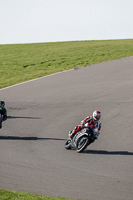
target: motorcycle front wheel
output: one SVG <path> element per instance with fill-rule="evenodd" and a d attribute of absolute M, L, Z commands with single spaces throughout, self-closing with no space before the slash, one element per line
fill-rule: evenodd
<path fill-rule="evenodd" d="M 65 144 L 65 148 L 67 149 L 71 149 L 71 140 L 72 139 L 68 138 Z"/>
<path fill-rule="evenodd" d="M 77 152 L 79 153 L 83 151 L 88 145 L 89 140 L 88 137 L 82 136 L 84 137 L 79 138 L 79 140 L 77 142 Z"/>

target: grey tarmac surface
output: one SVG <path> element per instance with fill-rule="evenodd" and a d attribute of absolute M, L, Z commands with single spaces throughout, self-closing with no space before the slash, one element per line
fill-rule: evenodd
<path fill-rule="evenodd" d="M 8 117 L 7 121 L 3 122 L 3 127 L 0 131 L 0 189 L 15 190 L 34 193 L 47 196 L 65 197 L 69 198 L 87 200 L 133 200 L 133 57 L 112 61 L 93 65 L 53 75 L 12 87 L 0 90 L 0 98 L 5 100 L 8 113 Z M 73 129 L 82 119 L 91 114 L 95 109 L 99 109 L 102 114 L 101 122 L 102 126 L 101 133 L 98 140 L 87 148 L 84 152 L 79 154 L 74 150 L 65 150 L 64 145 L 68 136 L 68 131 Z"/>

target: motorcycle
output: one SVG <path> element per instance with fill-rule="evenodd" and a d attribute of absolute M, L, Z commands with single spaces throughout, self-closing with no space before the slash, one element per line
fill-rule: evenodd
<path fill-rule="evenodd" d="M 2 127 L 2 115 L 0 113 L 0 130 Z"/>
<path fill-rule="evenodd" d="M 77 132 L 72 139 L 69 137 L 66 142 L 65 144 L 65 148 L 69 150 L 73 148 L 74 149 L 76 149 L 78 153 L 83 152 L 87 147 L 88 146 L 96 140 L 94 139 L 98 139 L 92 135 L 96 135 L 92 133 L 94 132 L 96 133 L 98 131 L 96 130 L 92 130 L 91 128 L 85 127 L 81 130 L 82 131 Z"/>

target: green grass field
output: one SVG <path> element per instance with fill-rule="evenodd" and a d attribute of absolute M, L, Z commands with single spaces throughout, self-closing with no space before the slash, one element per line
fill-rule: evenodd
<path fill-rule="evenodd" d="M 71 200 L 67 198 L 62 198 L 50 197 L 46 197 L 38 195 L 31 194 L 29 193 L 25 193 L 14 191 L 0 190 L 0 200 Z"/>
<path fill-rule="evenodd" d="M 127 40 L 115 40 L 93 41 L 86 41 L 64 42 L 51 43 L 25 44 L 20 44 L 0 45 L 0 88 L 1 88 L 32 79 L 52 74 L 57 72 L 79 67 L 107 61 L 111 60 L 120 59 L 118 58 L 133 56 L 133 39 L 129 39 Z"/>

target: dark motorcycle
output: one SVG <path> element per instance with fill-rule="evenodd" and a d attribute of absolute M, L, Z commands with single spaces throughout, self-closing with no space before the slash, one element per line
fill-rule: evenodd
<path fill-rule="evenodd" d="M 0 113 L 0 130 L 2 127 L 2 115 Z"/>
<path fill-rule="evenodd" d="M 87 146 L 94 142 L 96 138 L 93 137 L 93 130 L 90 128 L 84 127 L 81 131 L 77 132 L 72 139 L 70 138 L 68 138 L 65 144 L 65 148 L 68 149 L 72 149 L 72 148 L 77 150 L 78 154 L 79 153 L 83 151 L 87 148 Z"/>

